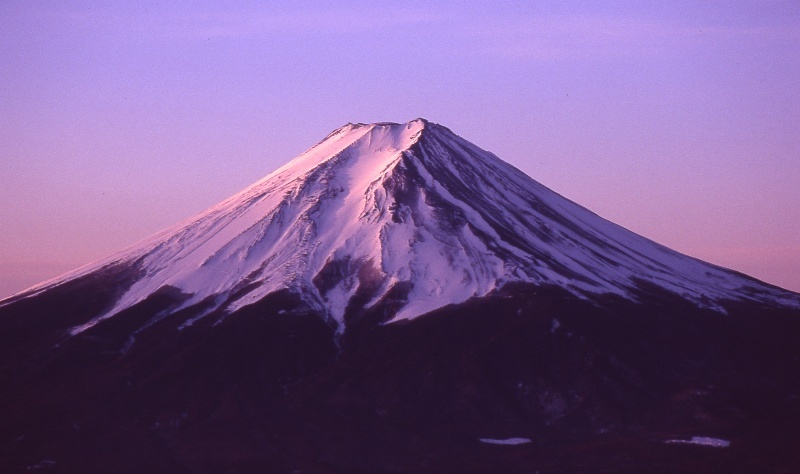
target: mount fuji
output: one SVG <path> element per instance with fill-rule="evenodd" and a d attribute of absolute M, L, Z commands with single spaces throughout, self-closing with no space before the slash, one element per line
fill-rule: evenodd
<path fill-rule="evenodd" d="M 340 333 L 346 328 L 345 313 L 358 303 L 368 308 L 391 297 L 394 302 L 389 320 L 412 319 L 443 306 L 486 295 L 513 282 L 558 286 L 583 299 L 608 294 L 636 300 L 644 284 L 660 287 L 700 306 L 724 311 L 725 300 L 798 306 L 797 296 L 733 272 L 684 256 L 621 228 L 554 193 L 491 154 L 467 142 L 444 127 L 419 119 L 403 124 L 349 124 L 331 133 L 319 144 L 240 193 L 201 214 L 105 260 L 29 290 L 25 298 L 111 266 L 127 266 L 136 272 L 117 302 L 71 332 L 74 336 L 168 288 L 181 295 L 170 312 L 202 303 L 204 311 L 183 325 L 216 311 L 221 318 L 284 288 L 298 294 L 309 307 L 322 313 Z"/>
<path fill-rule="evenodd" d="M 800 439 L 800 351 L 795 343 L 800 327 L 800 295 L 679 253 L 633 233 L 564 198 L 443 126 L 418 118 L 408 123 L 347 124 L 265 178 L 208 210 L 109 257 L 0 301 L 0 430 L 0 461 L 15 468 L 142 472 L 299 471 L 303 472 L 500 470 L 505 471 L 578 471 L 598 466 L 635 471 L 644 466 L 701 471 L 720 466 L 769 469 L 800 466 L 800 457 L 778 449 Z M 702 447 L 688 439 L 714 440 Z"/>

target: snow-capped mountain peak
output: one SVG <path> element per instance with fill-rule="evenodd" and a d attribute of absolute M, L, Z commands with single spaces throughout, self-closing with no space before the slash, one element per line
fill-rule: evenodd
<path fill-rule="evenodd" d="M 29 290 L 31 295 L 112 264 L 125 263 L 137 269 L 135 281 L 110 308 L 72 332 L 78 333 L 140 302 L 164 288 L 178 289 L 184 298 L 171 311 L 203 303 L 206 309 L 184 325 L 215 312 L 231 313 L 286 288 L 328 317 L 341 333 L 345 327 L 345 314 L 354 306 L 369 307 L 389 298 L 396 302 L 390 320 L 411 319 L 441 307 L 485 295 L 512 282 L 559 286 L 584 299 L 608 293 L 635 300 L 643 283 L 655 285 L 702 306 L 721 309 L 723 301 L 747 299 L 770 304 L 798 304 L 796 295 L 673 251 L 626 230 L 547 189 L 512 166 L 436 124 L 419 119 L 406 123 L 348 124 L 336 130 L 309 150 L 233 197 L 114 256 Z"/>

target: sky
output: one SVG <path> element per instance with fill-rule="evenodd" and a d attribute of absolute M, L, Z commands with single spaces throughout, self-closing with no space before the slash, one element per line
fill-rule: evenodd
<path fill-rule="evenodd" d="M 263 177 L 347 122 L 407 121 L 424 116 L 497 155 L 560 194 L 633 231 L 679 251 L 800 292 L 800 5 L 797 1 L 543 2 L 396 1 L 344 2 L 111 2 L 4 1 L 0 2 L 0 298 L 110 254 L 209 207 Z"/>

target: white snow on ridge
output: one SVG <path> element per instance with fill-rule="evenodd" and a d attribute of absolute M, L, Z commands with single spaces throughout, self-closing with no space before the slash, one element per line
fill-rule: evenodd
<path fill-rule="evenodd" d="M 142 275 L 111 309 L 72 332 L 80 332 L 140 302 L 164 286 L 175 287 L 188 296 L 181 308 L 212 298 L 217 308 L 232 312 L 281 289 L 290 288 L 344 329 L 344 312 L 357 291 L 369 293 L 373 305 L 399 284 L 409 287 L 407 300 L 392 320 L 411 319 L 441 307 L 484 295 L 513 281 L 559 285 L 579 296 L 610 293 L 633 299 L 637 281 L 645 281 L 679 294 L 701 306 L 720 309 L 720 300 L 745 298 L 766 303 L 800 306 L 797 296 L 673 251 L 607 221 L 542 186 L 513 167 L 440 126 L 419 119 L 403 124 L 349 124 L 331 133 L 326 139 L 248 188 L 191 219 L 156 234 L 115 255 L 28 290 L 31 295 L 115 263 L 139 262 Z"/>

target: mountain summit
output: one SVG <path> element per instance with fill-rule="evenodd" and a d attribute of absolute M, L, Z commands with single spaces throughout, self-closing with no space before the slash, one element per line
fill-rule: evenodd
<path fill-rule="evenodd" d="M 71 330 L 74 335 L 169 288 L 176 297 L 168 312 L 194 307 L 201 308 L 183 327 L 213 313 L 217 319 L 287 288 L 343 332 L 347 313 L 392 300 L 384 315 L 387 320 L 411 319 L 441 307 L 484 296 L 513 282 L 558 286 L 583 299 L 607 294 L 635 300 L 654 287 L 669 291 L 697 305 L 723 311 L 725 301 L 748 300 L 770 305 L 797 304 L 796 296 L 734 272 L 682 255 L 619 227 L 551 191 L 513 167 L 439 125 L 418 118 L 407 123 L 348 124 L 332 132 L 318 144 L 242 192 L 188 220 L 103 261 L 34 288 L 26 294 L 32 295 L 111 265 L 125 265 L 134 271 L 115 302 L 96 316 Z"/>
<path fill-rule="evenodd" d="M 800 295 L 672 251 L 607 221 L 559 195 L 442 126 L 419 119 L 407 123 L 348 124 L 252 186 L 204 212 L 104 260 L 69 273 L 0 302 L 0 467 L 9 472 L 48 469 L 60 472 L 327 472 L 800 472 Z"/>

